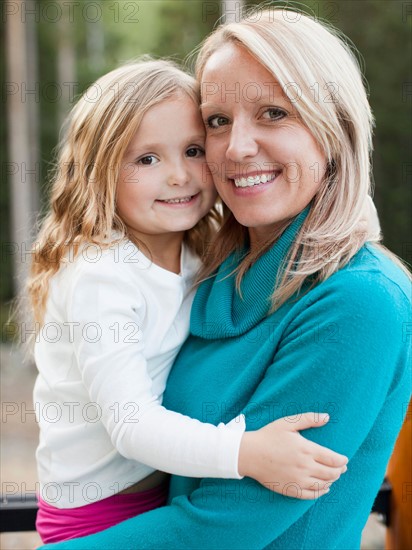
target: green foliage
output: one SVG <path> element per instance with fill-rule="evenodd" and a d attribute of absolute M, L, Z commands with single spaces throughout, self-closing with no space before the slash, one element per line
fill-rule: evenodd
<path fill-rule="evenodd" d="M 70 10 L 69 25 L 76 53 L 76 65 L 77 77 L 74 89 L 77 97 L 94 81 L 100 76 L 124 62 L 148 53 L 154 56 L 169 56 L 180 60 L 199 43 L 210 30 L 214 21 L 202 21 L 202 1 L 172 0 L 116 1 L 85 2 Z M 42 17 L 38 26 L 39 50 L 39 59 L 43 61 L 39 67 L 39 82 L 57 81 L 56 57 L 59 26 L 54 22 Z M 58 131 L 57 104 L 42 98 L 41 105 L 41 139 L 43 186 L 43 192 L 48 170 L 53 158 L 53 150 L 58 140 Z M 42 5 L 47 6 L 49 0 L 36 0 Z M 96 39 L 102 44 L 96 46 Z M 91 9 L 86 9 L 89 3 Z"/>
<path fill-rule="evenodd" d="M 48 175 L 53 165 L 55 148 L 58 142 L 60 129 L 59 112 L 59 97 L 51 94 L 52 86 L 58 84 L 57 63 L 59 36 L 63 17 L 75 51 L 76 61 L 76 78 L 71 88 L 76 99 L 97 78 L 122 63 L 147 53 L 156 57 L 168 56 L 181 61 L 211 30 L 216 19 L 204 17 L 202 11 L 203 2 L 199 0 L 98 0 L 66 1 L 59 4 L 58 0 L 35 0 L 34 14 L 20 12 L 19 17 L 33 18 L 36 23 L 36 33 L 38 45 L 38 68 L 40 135 L 40 202 L 45 205 L 47 199 Z M 6 172 L 7 152 L 6 130 L 7 126 L 5 94 L 3 89 L 0 122 L 2 185 L 0 191 L 0 231 L 3 245 L 10 242 L 10 197 L 8 176 Z M 12 273 L 12 257 L 6 244 L 2 249 L 2 266 L 0 284 L 0 304 L 13 297 Z M 6 63 L 3 46 L 0 61 L 0 73 L 3 84 L 6 80 Z M 2 47 L 4 43 L 6 15 L 0 21 L 2 31 L 0 39 Z M 23 3 L 22 11 L 32 9 L 27 3 Z M 66 112 L 71 108 L 68 103 L 65 107 Z"/>
<path fill-rule="evenodd" d="M 410 56 L 412 15 L 408 15 L 405 2 L 394 0 L 351 0 L 317 1 L 307 0 L 302 2 L 287 2 L 292 6 L 297 5 L 310 10 L 313 16 L 330 21 L 351 39 L 363 57 L 366 77 L 370 87 L 370 100 L 376 119 L 374 170 L 376 186 L 375 199 L 380 215 L 386 245 L 406 260 L 411 261 L 411 179 L 412 165 L 409 159 L 411 144 L 410 111 L 412 82 Z M 79 94 L 99 76 L 123 62 L 147 53 L 157 56 L 169 56 L 181 61 L 211 30 L 220 16 L 217 0 L 209 2 L 198 0 L 108 0 L 94 1 L 74 2 L 66 23 L 74 44 L 76 59 L 76 77 L 75 94 Z M 50 0 L 36 0 L 39 15 L 37 24 L 40 94 L 40 109 L 41 191 L 43 195 L 59 132 L 58 103 L 46 95 L 47 84 L 57 82 L 57 46 L 61 28 L 49 8 Z M 10 214 L 8 183 L 3 163 L 7 160 L 6 131 L 6 107 L 3 96 L 0 120 L 0 150 L 2 162 L 2 185 L 0 191 L 0 231 L 4 242 L 10 240 L 8 227 Z M 2 301 L 12 297 L 10 260 L 2 268 L 3 277 L 0 282 L 0 297 Z M 0 58 L 0 74 L 5 82 L 5 57 Z M 63 2 L 63 9 L 68 9 L 68 2 Z M 247 4 L 262 4 L 256 0 Z M 4 19 L 1 24 L 4 32 Z"/>
<path fill-rule="evenodd" d="M 406 3 L 401 1 L 359 0 L 347 0 L 336 2 L 323 2 L 324 6 L 334 4 L 336 20 L 332 22 L 350 38 L 361 53 L 364 61 L 364 72 L 369 85 L 371 106 L 376 120 L 373 158 L 375 186 L 375 202 L 377 206 L 383 230 L 384 244 L 407 261 L 412 264 L 412 237 L 411 217 L 412 195 L 412 164 L 410 158 L 410 152 L 412 148 L 411 119 L 412 80 L 410 51 L 412 14 L 408 16 Z M 409 98 L 407 95 L 409 85 Z"/>
<path fill-rule="evenodd" d="M 379 213 L 385 245 L 410 264 L 412 264 L 412 232 L 411 219 L 412 197 L 412 165 L 410 154 L 412 149 L 411 110 L 412 93 L 411 34 L 412 15 L 410 3 L 396 0 L 304 0 L 299 2 L 273 2 L 269 3 L 299 7 L 314 17 L 327 21 L 340 30 L 349 38 L 360 53 L 360 59 L 366 79 L 369 85 L 370 102 L 376 121 L 373 158 L 375 189 L 374 199 Z M 269 4 L 258 0 L 247 4 L 252 6 Z"/>

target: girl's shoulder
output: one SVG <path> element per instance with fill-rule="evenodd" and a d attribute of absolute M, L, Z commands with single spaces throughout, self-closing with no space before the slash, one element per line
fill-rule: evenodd
<path fill-rule="evenodd" d="M 74 288 L 85 282 L 93 281 L 107 285 L 131 285 L 136 283 L 136 264 L 140 267 L 147 260 L 141 253 L 134 244 L 126 240 L 104 244 L 90 243 L 83 243 L 75 253 L 74 249 L 70 249 L 63 259 L 59 269 L 50 282 L 50 293 L 59 295 L 66 294 L 71 294 Z"/>
<path fill-rule="evenodd" d="M 144 306 L 144 300 L 142 280 L 146 276 L 138 274 L 148 270 L 136 269 L 136 264 L 140 267 L 146 260 L 139 250 L 129 241 L 125 240 L 106 244 L 86 243 L 79 247 L 76 255 L 72 250 L 67 253 L 58 271 L 51 279 L 48 298 L 48 309 L 57 312 L 63 319 L 72 311 L 74 302 L 86 308 L 89 302 L 102 305 L 112 302 L 118 306 L 123 302 L 132 303 L 134 307 L 139 308 Z"/>
<path fill-rule="evenodd" d="M 68 251 L 62 262 L 60 272 L 69 272 L 71 277 L 75 273 L 80 273 L 101 272 L 102 270 L 117 271 L 138 264 L 140 265 L 148 263 L 148 260 L 136 246 L 130 240 L 125 239 L 114 241 L 110 243 L 82 243 L 76 253 L 73 248 Z"/>

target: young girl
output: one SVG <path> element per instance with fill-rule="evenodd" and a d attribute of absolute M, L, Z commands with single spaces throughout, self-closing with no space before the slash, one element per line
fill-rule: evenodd
<path fill-rule="evenodd" d="M 279 493 L 294 484 L 298 498 L 315 498 L 326 493 L 329 486 L 346 468 L 346 458 L 303 438 L 297 430 L 324 425 L 328 418 L 310 415 L 279 420 L 257 431 L 246 433 L 243 416 L 218 426 L 206 423 L 212 411 L 226 406 L 224 402 L 199 403 L 204 423 L 165 409 L 161 404 L 169 370 L 188 332 L 194 277 L 200 265 L 199 257 L 219 221 L 215 190 L 204 159 L 204 129 L 198 110 L 198 88 L 195 80 L 167 61 L 147 61 L 122 66 L 99 79 L 83 96 L 72 111 L 61 148 L 51 195 L 51 208 L 38 237 L 34 251 L 29 291 L 38 331 L 35 347 L 35 358 L 39 372 L 33 395 L 41 433 L 37 456 L 40 487 L 37 528 L 45 543 L 91 534 L 147 510 L 166 504 L 168 472 L 184 476 L 238 478 L 249 475 Z M 237 415 L 227 410 L 229 418 Z"/>

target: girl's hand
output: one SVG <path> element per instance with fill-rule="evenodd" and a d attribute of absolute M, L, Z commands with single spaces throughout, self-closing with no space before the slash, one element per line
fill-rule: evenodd
<path fill-rule="evenodd" d="M 272 491 L 285 495 L 301 499 L 315 499 L 329 492 L 329 488 L 347 469 L 346 465 L 348 461 L 346 457 L 311 441 L 303 437 L 299 432 L 306 429 L 324 426 L 329 420 L 328 414 L 312 413 L 303 413 L 301 418 L 296 421 L 296 417 L 285 417 L 277 420 L 256 431 L 245 432 L 242 438 L 239 455 L 239 474 L 253 478 Z"/>

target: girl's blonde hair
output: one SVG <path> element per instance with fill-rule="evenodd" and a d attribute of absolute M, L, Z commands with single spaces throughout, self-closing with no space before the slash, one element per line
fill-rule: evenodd
<path fill-rule="evenodd" d="M 116 212 L 116 191 L 121 163 L 126 150 L 148 109 L 176 95 L 186 94 L 199 104 L 199 87 L 194 78 L 180 69 L 171 61 L 150 59 L 146 56 L 142 60 L 127 64 L 101 77 L 86 91 L 72 110 L 66 123 L 66 131 L 58 150 L 58 159 L 52 179 L 50 210 L 43 223 L 33 248 L 31 270 L 28 282 L 28 294 L 36 323 L 42 324 L 48 292 L 50 278 L 55 274 L 66 259 L 69 251 L 71 260 L 76 256 L 82 244 L 91 243 L 103 247 L 113 244 L 112 231 L 116 231 L 116 243 L 126 237 L 126 227 Z M 203 243 L 210 240 L 219 215 L 215 207 L 196 226 L 187 232 L 185 239 L 190 248 L 200 254 L 203 250 Z"/>
<path fill-rule="evenodd" d="M 309 280 L 315 284 L 324 280 L 348 263 L 366 241 L 378 242 L 380 238 L 379 226 L 361 222 L 367 211 L 367 198 L 371 191 L 371 161 L 373 119 L 359 65 L 351 46 L 339 36 L 338 32 L 302 13 L 274 6 L 269 8 L 253 10 L 238 22 L 220 25 L 201 45 L 196 62 L 196 76 L 201 83 L 205 65 L 212 54 L 228 43 L 236 44 L 243 48 L 273 75 L 297 110 L 303 122 L 317 141 L 327 157 L 328 167 L 310 207 L 309 213 L 297 237 L 278 280 L 272 299 L 273 310 L 301 289 L 304 282 Z M 222 261 L 234 250 L 245 245 L 247 230 L 238 223 L 231 212 L 224 206 L 224 224 L 217 236 L 200 277 L 205 278 L 211 275 Z M 259 252 L 248 254 L 238 267 L 237 278 L 238 290 L 243 275 L 249 267 L 278 238 L 279 233 L 268 236 L 267 241 Z M 382 246 L 377 245 L 406 271 L 397 257 Z M 286 222 L 282 230 L 291 222 Z"/>

